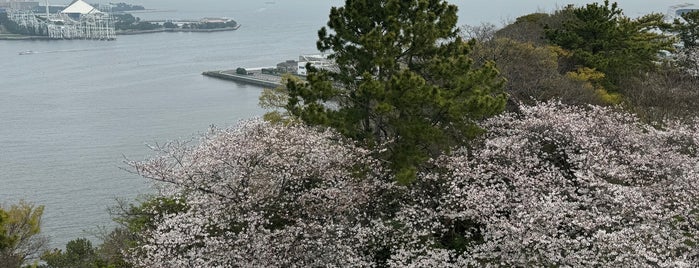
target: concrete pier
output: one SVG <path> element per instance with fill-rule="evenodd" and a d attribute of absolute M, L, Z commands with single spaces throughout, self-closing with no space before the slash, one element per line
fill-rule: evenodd
<path fill-rule="evenodd" d="M 272 75 L 266 74 L 262 74 L 261 71 L 249 71 L 248 75 L 237 74 L 235 70 L 224 70 L 220 71 L 209 71 L 201 73 L 206 76 L 232 81 L 249 84 L 266 88 L 275 88 L 281 85 L 281 76 Z"/>

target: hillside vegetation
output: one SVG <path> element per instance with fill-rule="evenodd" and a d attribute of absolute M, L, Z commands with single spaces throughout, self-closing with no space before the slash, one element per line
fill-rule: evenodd
<path fill-rule="evenodd" d="M 65 249 L 41 253 L 42 267 L 695 267 L 699 265 L 699 80 L 697 48 L 699 13 L 688 13 L 671 23 L 657 13 L 629 19 L 617 4 L 608 2 L 566 7 L 554 12 L 527 14 L 500 28 L 489 24 L 456 28 L 457 8 L 443 0 L 346 0 L 344 6 L 331 9 L 327 26 L 318 31 L 318 50 L 328 53 L 338 66 L 318 70 L 310 65 L 306 81 L 287 76 L 283 87 L 264 90 L 259 103 L 272 110 L 263 119 L 250 119 L 227 129 L 211 129 L 195 143 L 175 142 L 154 148 L 158 155 L 148 160 L 128 162 L 133 171 L 154 183 L 158 192 L 133 203 L 121 203 L 111 212 L 121 226 L 103 235 L 104 243 L 94 248 L 85 238 L 71 241 Z M 18 254 L 11 214 L 0 211 L 0 254 Z M 32 251 L 19 261 L 32 260 Z"/>

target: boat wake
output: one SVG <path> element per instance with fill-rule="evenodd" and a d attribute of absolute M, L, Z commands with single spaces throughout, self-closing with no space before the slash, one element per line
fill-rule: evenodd
<path fill-rule="evenodd" d="M 28 50 L 26 51 L 22 51 L 17 54 L 21 55 L 27 55 L 39 53 L 36 51 Z"/>
<path fill-rule="evenodd" d="M 61 50 L 43 51 L 39 51 L 29 50 L 18 52 L 19 55 L 25 55 L 40 54 L 55 53 L 59 53 L 78 52 L 94 50 L 97 50 L 95 49 L 71 49 L 67 50 Z"/>

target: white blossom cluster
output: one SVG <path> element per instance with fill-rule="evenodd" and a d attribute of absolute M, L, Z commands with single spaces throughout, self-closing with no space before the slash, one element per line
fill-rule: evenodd
<path fill-rule="evenodd" d="M 430 229 L 417 235 L 431 235 L 452 232 L 452 236 L 470 238 L 469 245 L 446 254 L 443 250 L 430 250 L 430 245 L 406 248 L 396 263 L 407 267 L 410 263 L 403 260 L 423 262 L 422 258 L 429 255 L 437 262 L 444 260 L 458 267 L 470 266 L 527 267 L 534 266 L 561 267 L 699 267 L 699 120 L 689 125 L 677 124 L 658 129 L 642 124 L 630 115 L 599 107 L 577 108 L 550 103 L 522 108 L 521 114 L 508 114 L 488 120 L 483 126 L 490 131 L 477 150 L 461 151 L 437 161 L 448 171 L 424 175 L 422 183 L 426 185 L 415 189 L 436 188 L 431 193 L 433 205 L 418 204 L 403 217 L 406 222 L 416 222 Z"/>
<path fill-rule="evenodd" d="M 140 267 L 521 267 L 529 266 L 699 267 L 699 119 L 692 124 L 667 124 L 661 129 L 646 126 L 631 115 L 600 107 L 570 107 L 555 103 L 543 103 L 521 108 L 521 113 L 501 115 L 482 123 L 488 134 L 466 148 L 432 161 L 429 171 L 422 172 L 414 185 L 399 186 L 392 182 L 391 172 L 371 156 L 372 152 L 354 145 L 332 131 L 320 131 L 300 126 L 282 126 L 250 121 L 230 130 L 214 130 L 195 147 L 176 145 L 165 147 L 160 157 L 133 165 L 145 177 L 167 183 L 160 188 L 163 196 L 185 200 L 188 210 L 156 218 L 156 228 L 145 233 L 146 241 L 130 254 L 132 262 Z"/>
<path fill-rule="evenodd" d="M 188 210 L 156 219 L 157 227 L 144 235 L 147 241 L 132 253 L 132 262 L 140 267 L 263 267 L 364 266 L 372 261 L 362 251 L 367 242 L 363 228 L 371 224 L 369 213 L 375 210 L 372 202 L 378 201 L 391 184 L 381 182 L 377 176 L 385 173 L 367 151 L 343 141 L 336 133 L 329 131 L 321 132 L 298 126 L 276 126 L 252 120 L 230 130 L 213 130 L 195 147 L 172 144 L 161 149 L 161 157 L 132 165 L 145 177 L 159 181 L 161 195 L 186 202 Z"/>
<path fill-rule="evenodd" d="M 676 60 L 679 64 L 681 69 L 685 71 L 688 74 L 694 77 L 699 77 L 699 48 L 695 47 L 691 48 L 685 48 L 679 50 L 676 56 Z"/>

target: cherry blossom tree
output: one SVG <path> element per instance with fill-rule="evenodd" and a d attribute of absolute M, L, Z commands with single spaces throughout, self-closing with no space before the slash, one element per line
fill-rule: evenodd
<path fill-rule="evenodd" d="M 669 123 L 664 129 L 658 129 L 642 124 L 631 115 L 599 107 L 577 108 L 550 103 L 522 108 L 521 114 L 508 114 L 488 120 L 483 125 L 490 132 L 476 151 L 463 150 L 435 161 L 445 172 L 422 175 L 423 186 L 414 188 L 414 196 L 427 202 L 404 208 L 400 214 L 401 221 L 421 226 L 413 231 L 415 235 L 431 243 L 407 244 L 393 258 L 395 266 L 454 265 L 458 267 L 471 266 L 516 266 L 696 267 L 699 262 L 699 156 L 699 120 L 689 125 Z"/>
<path fill-rule="evenodd" d="M 219 267 L 342 266 L 371 264 L 371 254 L 371 233 L 364 230 L 366 226 L 372 226 L 372 217 L 381 217 L 383 205 L 373 203 L 385 198 L 393 186 L 379 178 L 384 172 L 378 162 L 370 157 L 368 151 L 352 145 L 332 131 L 318 131 L 298 126 L 281 126 L 252 121 L 228 130 L 213 130 L 201 140 L 199 145 L 190 147 L 175 143 L 160 148 L 161 156 L 145 162 L 132 164 L 142 176 L 164 183 L 159 184 L 160 194 L 186 203 L 188 208 L 181 212 L 164 215 L 156 220 L 156 227 L 145 235 L 145 243 L 131 254 L 133 262 L 139 267 Z"/>
<path fill-rule="evenodd" d="M 430 161 L 432 168 L 420 174 L 411 186 L 398 185 L 382 162 L 371 157 L 373 153 L 354 144 L 333 131 L 294 125 L 286 126 L 250 121 L 228 130 L 212 130 L 196 145 L 173 143 L 159 148 L 159 156 L 147 161 L 133 163 L 134 170 L 156 182 L 160 196 L 186 204 L 182 210 L 169 213 L 155 213 L 154 226 L 143 234 L 145 239 L 129 256 L 137 267 L 464 267 L 524 266 L 697 267 L 699 259 L 699 118 L 688 124 L 666 122 L 661 129 L 648 126 L 629 114 L 602 107 L 571 107 L 558 103 L 541 103 L 483 121 L 480 125 L 489 132 L 468 146 Z"/>
<path fill-rule="evenodd" d="M 676 57 L 677 62 L 683 71 L 684 70 L 688 74 L 694 77 L 699 77 L 699 48 L 695 47 L 687 48 L 680 50 Z"/>

